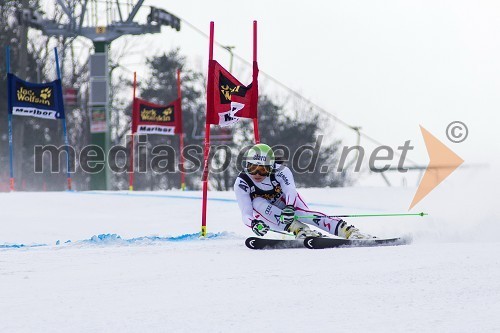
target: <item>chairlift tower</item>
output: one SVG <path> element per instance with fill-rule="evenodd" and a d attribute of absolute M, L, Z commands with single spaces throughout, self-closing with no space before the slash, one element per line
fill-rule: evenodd
<path fill-rule="evenodd" d="M 91 40 L 94 46 L 94 53 L 90 58 L 90 69 L 89 96 L 91 137 L 92 145 L 100 147 L 105 156 L 96 156 L 94 160 L 105 161 L 110 147 L 109 109 L 108 100 L 110 71 L 108 65 L 108 52 L 111 42 L 124 35 L 139 35 L 161 32 L 161 26 L 169 26 L 180 32 L 180 19 L 166 11 L 155 7 L 151 7 L 146 24 L 138 24 L 134 19 L 145 0 L 138 0 L 134 5 L 133 0 L 126 0 L 122 2 L 110 0 L 81 0 L 71 1 L 57 0 L 56 4 L 66 16 L 66 23 L 59 23 L 42 17 L 41 13 L 25 7 L 18 14 L 18 18 L 25 24 L 40 31 L 47 36 L 61 36 L 69 38 L 80 37 L 85 37 Z M 102 171 L 91 175 L 90 189 L 95 190 L 105 190 L 110 189 L 110 180 L 107 162 Z"/>

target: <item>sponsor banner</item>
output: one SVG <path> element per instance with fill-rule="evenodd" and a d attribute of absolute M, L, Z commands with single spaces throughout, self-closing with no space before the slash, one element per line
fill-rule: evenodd
<path fill-rule="evenodd" d="M 175 121 L 174 107 L 173 105 L 157 107 L 153 107 L 147 104 L 139 103 L 139 122 L 170 123 Z"/>
<path fill-rule="evenodd" d="M 52 119 L 61 119 L 65 118 L 61 81 L 57 80 L 51 82 L 39 84 L 25 81 L 8 72 L 8 112 L 13 115 L 27 116 L 31 116 L 39 118 Z"/>
<path fill-rule="evenodd" d="M 24 107 L 13 107 L 12 109 L 12 113 L 13 115 L 26 116 L 31 116 L 40 118 L 51 119 L 57 119 L 56 116 L 57 115 L 56 111 L 45 110 L 36 108 Z"/>
<path fill-rule="evenodd" d="M 136 98 L 133 103 L 132 130 L 133 133 L 139 133 L 168 135 L 181 134 L 182 132 L 182 117 L 181 102 L 179 98 L 167 105 L 162 105 L 148 102 L 142 99 Z"/>
<path fill-rule="evenodd" d="M 139 125 L 136 133 L 141 134 L 151 134 L 170 135 L 175 135 L 175 126 L 150 125 Z"/>
<path fill-rule="evenodd" d="M 257 118 L 257 112 L 258 90 L 257 83 L 258 69 L 256 61 L 254 62 L 253 75 L 253 80 L 251 84 L 247 86 L 242 84 L 216 61 L 211 59 L 209 70 L 208 92 L 207 123 L 223 126 L 229 126 L 237 122 L 241 118 Z"/>

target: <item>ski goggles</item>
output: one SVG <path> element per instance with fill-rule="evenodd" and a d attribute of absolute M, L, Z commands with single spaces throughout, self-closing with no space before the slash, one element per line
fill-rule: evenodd
<path fill-rule="evenodd" d="M 271 172 L 271 166 L 258 165 L 254 164 L 249 164 L 247 167 L 247 172 L 251 175 L 255 175 L 268 176 Z"/>

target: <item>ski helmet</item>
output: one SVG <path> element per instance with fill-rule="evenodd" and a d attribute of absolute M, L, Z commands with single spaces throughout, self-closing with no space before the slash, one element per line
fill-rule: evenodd
<path fill-rule="evenodd" d="M 272 150 L 268 145 L 260 143 L 255 145 L 246 152 L 245 159 L 246 164 L 259 165 L 268 166 L 273 167 L 275 160 L 274 154 Z"/>

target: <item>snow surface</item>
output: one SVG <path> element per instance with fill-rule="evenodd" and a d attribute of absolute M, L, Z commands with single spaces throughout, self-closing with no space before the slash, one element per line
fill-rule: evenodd
<path fill-rule="evenodd" d="M 409 246 L 318 250 L 296 249 L 265 251 L 251 251 L 244 246 L 244 239 L 252 234 L 244 227 L 232 192 L 211 192 L 208 210 L 208 239 L 199 240 L 201 205 L 201 192 L 122 192 L 0 193 L 0 332 L 303 332 L 500 332 L 500 250 L 496 191 L 484 196 L 484 188 L 465 188 L 465 183 L 447 183 L 415 208 L 430 213 L 428 217 L 361 218 L 349 220 L 362 230 L 384 237 L 411 235 L 414 241 Z M 304 189 L 300 191 L 313 208 L 329 213 L 405 212 L 416 189 L 388 188 L 341 188 L 337 189 Z"/>

